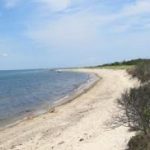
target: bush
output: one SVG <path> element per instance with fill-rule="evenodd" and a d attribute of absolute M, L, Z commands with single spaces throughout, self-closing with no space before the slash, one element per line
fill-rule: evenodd
<path fill-rule="evenodd" d="M 142 63 L 150 62 L 150 59 L 136 59 L 132 60 L 124 61 L 120 62 L 116 62 L 107 64 L 100 65 L 96 67 L 101 67 L 104 66 L 102 67 L 107 66 L 124 66 L 125 65 L 130 66 L 134 66 L 139 64 Z"/>
<path fill-rule="evenodd" d="M 137 88 L 133 88 L 129 91 L 126 91 L 118 101 L 120 105 L 125 111 L 124 117 L 125 116 L 126 116 L 125 119 L 126 119 L 125 122 L 128 122 L 129 126 L 134 129 L 136 129 L 142 131 L 146 134 L 148 134 L 150 131 L 150 84 L 146 84 Z"/>
<path fill-rule="evenodd" d="M 145 82 L 149 81 L 150 79 L 150 61 L 146 60 L 148 61 L 144 61 L 135 66 L 135 68 L 130 70 L 128 70 L 128 73 L 132 75 L 133 77 L 137 77 L 142 83 Z"/>
<path fill-rule="evenodd" d="M 137 77 L 141 82 L 142 83 L 140 87 L 136 88 L 132 88 L 130 91 L 126 91 L 118 101 L 120 105 L 125 111 L 124 110 L 125 113 L 121 121 L 123 121 L 123 123 L 128 123 L 128 124 L 131 128 L 132 129 L 142 131 L 141 134 L 135 136 L 129 141 L 128 146 L 129 147 L 128 150 L 150 150 L 150 60 L 138 60 L 136 65 L 134 68 L 128 70 L 128 73 L 132 75 L 133 77 Z"/>
<path fill-rule="evenodd" d="M 131 138 L 131 139 L 128 144 L 128 149 L 126 150 L 150 150 L 150 135 L 146 135 L 141 134 L 137 135 Z"/>

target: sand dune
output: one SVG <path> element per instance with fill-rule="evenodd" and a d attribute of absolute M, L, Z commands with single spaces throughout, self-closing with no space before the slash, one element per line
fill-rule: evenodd
<path fill-rule="evenodd" d="M 123 91 L 128 88 L 135 86 L 137 82 L 129 77 L 129 75 L 123 70 L 87 69 L 79 69 L 78 71 L 90 72 L 95 73 L 101 78 L 97 84 L 91 89 L 73 101 L 64 105 L 57 107 L 54 113 L 48 113 L 35 118 L 32 118 L 21 123 L 13 127 L 0 131 L 0 150 L 10 150 L 8 149 L 17 150 L 124 150 L 129 139 L 135 133 L 131 132 L 128 132 L 128 127 L 120 126 L 116 128 L 112 128 L 111 125 L 115 118 L 120 115 L 121 111 L 118 107 L 116 101 L 120 96 Z"/>

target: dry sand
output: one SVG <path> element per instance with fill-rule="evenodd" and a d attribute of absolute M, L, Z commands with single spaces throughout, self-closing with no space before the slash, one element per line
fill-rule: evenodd
<path fill-rule="evenodd" d="M 129 132 L 127 127 L 121 126 L 116 128 L 112 128 L 110 123 L 114 121 L 115 118 L 120 115 L 121 111 L 118 107 L 117 102 L 117 98 L 119 98 L 124 90 L 134 86 L 136 86 L 137 82 L 129 77 L 129 76 L 124 70 L 86 69 L 81 69 L 78 71 L 90 72 L 95 73 L 101 78 L 97 84 L 87 92 L 83 94 L 77 98 L 73 101 L 64 105 L 57 107 L 54 113 L 48 113 L 35 118 L 31 118 L 13 127 L 0 131 L 0 150 L 11 150 L 9 149 L 18 150 L 124 150 L 130 137 L 135 133 Z"/>

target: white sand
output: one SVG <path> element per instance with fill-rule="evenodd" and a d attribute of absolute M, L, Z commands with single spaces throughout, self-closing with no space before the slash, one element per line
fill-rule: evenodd
<path fill-rule="evenodd" d="M 118 127 L 114 129 L 106 122 L 113 122 L 114 116 L 118 116 L 121 112 L 118 107 L 116 100 L 120 97 L 121 93 L 126 89 L 135 86 L 137 83 L 137 81 L 131 80 L 127 73 L 123 70 L 116 70 L 94 69 L 81 69 L 78 71 L 92 72 L 96 73 L 102 78 L 94 87 L 84 94 L 77 98 L 73 101 L 62 106 L 57 107 L 55 113 L 48 113 L 32 119 L 24 121 L 16 126 L 0 131 L 0 150 L 11 150 L 9 149 L 18 150 L 125 150 L 127 143 L 130 138 L 134 133 L 128 132 L 128 128 L 123 126 Z"/>

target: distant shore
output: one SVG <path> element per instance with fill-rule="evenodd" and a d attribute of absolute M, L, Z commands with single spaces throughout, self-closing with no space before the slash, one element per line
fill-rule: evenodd
<path fill-rule="evenodd" d="M 90 150 L 92 149 L 97 150 L 101 149 L 106 150 L 121 150 L 125 149 L 127 143 L 130 138 L 135 133 L 129 132 L 127 127 L 121 126 L 114 129 L 109 126 L 108 122 L 114 121 L 111 119 L 117 116 L 121 113 L 117 105 L 116 99 L 120 97 L 122 92 L 126 89 L 131 87 L 136 86 L 137 82 L 135 80 L 131 80 L 130 76 L 123 70 L 96 69 L 78 69 L 78 71 L 89 73 L 94 73 L 102 79 L 100 80 L 96 80 L 80 93 L 71 99 L 73 100 L 64 104 L 66 105 L 58 105 L 54 110 L 34 118 L 30 118 L 20 123 L 15 126 L 8 128 L 0 132 L 0 150 L 7 150 L 11 149 L 16 150 L 56 150 Z"/>

